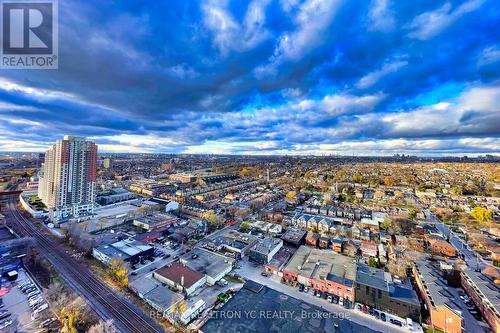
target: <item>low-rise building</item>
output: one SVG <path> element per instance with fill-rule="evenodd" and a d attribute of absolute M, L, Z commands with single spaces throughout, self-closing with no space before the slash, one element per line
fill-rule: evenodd
<path fill-rule="evenodd" d="M 265 238 L 257 243 L 249 252 L 249 259 L 262 264 L 266 264 L 270 262 L 273 257 L 280 249 L 283 245 L 283 240 L 276 238 Z"/>
<path fill-rule="evenodd" d="M 144 258 L 151 258 L 154 253 L 154 248 L 136 240 L 130 239 L 120 241 L 110 244 L 104 244 L 94 248 L 93 247 L 92 256 L 106 265 L 110 264 L 112 260 L 121 260 L 128 262 L 132 265 Z"/>
<path fill-rule="evenodd" d="M 304 244 L 305 239 L 307 234 L 307 231 L 300 229 L 288 228 L 285 233 L 281 236 L 281 239 L 287 244 L 293 246 L 297 248 Z"/>
<path fill-rule="evenodd" d="M 429 247 L 433 253 L 449 257 L 456 257 L 457 253 L 456 249 L 449 243 L 445 240 L 438 236 L 426 235 L 425 239 L 429 245 Z"/>
<path fill-rule="evenodd" d="M 354 283 L 356 275 L 356 262 L 351 258 L 338 254 L 331 250 L 324 250 L 301 246 L 293 256 L 283 271 L 283 279 L 289 283 L 300 283 L 317 290 L 341 297 L 345 298 L 350 301 L 354 301 Z"/>
<path fill-rule="evenodd" d="M 128 191 L 123 188 L 112 188 L 107 191 L 103 192 L 97 194 L 97 198 L 96 200 L 99 204 L 104 206 L 116 203 L 134 199 L 137 198 L 135 194 Z"/>
<path fill-rule="evenodd" d="M 461 309 L 451 300 L 453 296 L 449 291 L 444 288 L 443 284 L 439 279 L 439 274 L 435 268 L 431 264 L 427 262 L 420 261 L 413 265 L 413 276 L 419 291 L 420 296 L 425 303 L 430 316 L 429 320 L 431 325 L 447 332 L 454 333 L 462 333 L 462 322 Z"/>
<path fill-rule="evenodd" d="M 154 213 L 141 217 L 137 218 L 133 220 L 133 225 L 141 228 L 147 231 L 152 231 L 168 227 L 178 222 L 178 218 L 169 214 L 163 213 Z"/>
<path fill-rule="evenodd" d="M 417 296 L 410 283 L 402 283 L 393 279 L 391 274 L 380 269 L 372 268 L 363 264 L 357 266 L 355 297 L 357 302 L 385 312 L 387 312 L 403 318 L 409 318 L 418 322 L 420 319 L 420 303 Z"/>
<path fill-rule="evenodd" d="M 500 289 L 496 283 L 480 272 L 476 272 L 471 270 L 465 270 L 461 272 L 461 283 L 464 290 L 470 297 L 481 313 L 483 317 L 490 326 L 493 332 L 500 332 L 500 302 L 499 297 L 500 293 Z"/>
<path fill-rule="evenodd" d="M 206 276 L 207 285 L 213 285 L 227 274 L 231 272 L 234 264 L 234 259 L 200 248 L 195 248 L 188 253 L 180 257 L 180 262 L 194 271 L 200 272 Z"/>
<path fill-rule="evenodd" d="M 231 252 L 243 257 L 247 254 L 254 245 L 258 243 L 258 238 L 252 235 L 241 233 L 237 231 L 232 230 L 222 235 L 206 240 L 206 246 L 210 249 L 216 251 L 222 251 L 222 250 Z"/>
<path fill-rule="evenodd" d="M 204 285 L 208 281 L 205 275 L 199 272 L 193 270 L 186 265 L 178 261 L 169 264 L 153 272 L 153 277 L 162 283 L 164 283 L 173 288 L 184 293 L 188 296 L 192 294 L 196 290 Z"/>

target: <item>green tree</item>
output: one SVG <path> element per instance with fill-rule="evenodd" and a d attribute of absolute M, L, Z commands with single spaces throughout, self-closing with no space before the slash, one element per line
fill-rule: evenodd
<path fill-rule="evenodd" d="M 412 207 L 408 209 L 408 219 L 413 220 L 415 219 L 417 214 L 415 209 Z"/>
<path fill-rule="evenodd" d="M 247 232 L 249 230 L 250 226 L 248 222 L 242 222 L 240 226 L 240 231 L 245 232 Z"/>
<path fill-rule="evenodd" d="M 383 230 L 388 230 L 392 225 L 392 220 L 388 218 L 385 218 L 380 224 L 380 228 Z"/>

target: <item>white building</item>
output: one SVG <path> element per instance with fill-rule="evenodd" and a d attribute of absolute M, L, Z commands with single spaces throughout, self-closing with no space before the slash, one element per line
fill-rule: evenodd
<path fill-rule="evenodd" d="M 94 142 L 88 141 L 82 137 L 65 136 L 63 140 L 59 140 L 45 152 L 45 160 L 41 168 L 38 195 L 49 210 L 49 216 L 52 220 L 57 221 L 65 220 L 70 218 L 87 216 L 93 212 L 95 196 L 95 188 L 97 165 L 97 146 Z"/>

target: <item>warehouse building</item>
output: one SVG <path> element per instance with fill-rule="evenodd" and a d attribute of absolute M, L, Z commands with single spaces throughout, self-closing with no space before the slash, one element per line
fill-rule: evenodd
<path fill-rule="evenodd" d="M 356 262 L 351 258 L 338 254 L 331 250 L 324 250 L 301 246 L 293 256 L 286 267 L 283 271 L 283 279 L 289 283 L 300 283 L 319 291 L 342 297 L 349 301 L 354 301 L 354 283 L 356 276 Z"/>
<path fill-rule="evenodd" d="M 100 261 L 108 266 L 113 259 L 122 260 L 131 264 L 132 265 L 140 261 L 144 258 L 151 258 L 154 254 L 154 248 L 150 246 L 133 239 L 128 239 L 109 244 L 105 244 L 94 248 L 92 252 L 93 257 Z"/>
<path fill-rule="evenodd" d="M 213 285 L 220 280 L 233 269 L 234 259 L 200 248 L 195 248 L 180 258 L 180 262 L 194 271 L 204 274 L 206 277 L 206 281 L 208 285 Z"/>
<path fill-rule="evenodd" d="M 162 283 L 164 283 L 173 288 L 184 293 L 188 296 L 194 293 L 199 288 L 203 286 L 208 281 L 205 275 L 199 272 L 193 270 L 186 265 L 178 261 L 176 261 L 153 272 L 153 277 Z"/>
<path fill-rule="evenodd" d="M 249 259 L 261 264 L 265 264 L 269 263 L 275 254 L 280 250 L 283 245 L 283 240 L 276 238 L 265 238 L 257 243 L 249 252 Z"/>

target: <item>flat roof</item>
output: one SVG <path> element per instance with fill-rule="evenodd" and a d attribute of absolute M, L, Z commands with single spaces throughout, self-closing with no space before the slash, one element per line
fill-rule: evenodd
<path fill-rule="evenodd" d="M 330 249 L 325 250 L 301 246 L 295 253 L 289 262 L 286 267 L 287 270 L 309 278 L 320 280 L 329 279 L 330 281 L 334 277 L 340 277 L 348 280 L 352 283 L 355 279 L 356 271 L 356 264 L 353 260 L 353 258 L 339 254 Z"/>
<path fill-rule="evenodd" d="M 254 251 L 265 254 L 268 254 L 274 249 L 281 244 L 283 244 L 282 240 L 278 238 L 272 238 L 268 237 L 258 242 L 252 249 L 252 251 Z"/>
<path fill-rule="evenodd" d="M 188 253 L 180 257 L 180 261 L 187 266 L 193 270 L 207 275 L 211 277 L 215 277 L 234 263 L 234 259 L 224 256 L 215 253 L 201 248 L 195 248 Z"/>
<path fill-rule="evenodd" d="M 447 284 L 441 276 L 437 268 L 432 266 L 429 262 L 420 261 L 416 263 L 417 268 L 426 287 L 427 287 L 429 299 L 434 303 L 434 306 L 444 305 L 456 311 L 462 311 L 462 309 L 451 300 L 455 297 L 444 287 L 447 287 Z"/>
<path fill-rule="evenodd" d="M 182 295 L 169 289 L 169 288 L 159 285 L 144 295 L 144 298 L 148 301 L 163 309 L 163 311 L 167 310 L 173 305 L 182 299 L 183 297 Z"/>
<path fill-rule="evenodd" d="M 463 275 L 464 274 L 469 277 L 469 278 L 480 291 L 497 312 L 500 313 L 500 288 L 490 279 L 486 276 L 480 272 L 470 271 L 463 271 Z"/>
<path fill-rule="evenodd" d="M 330 314 L 319 307 L 307 303 L 279 292 L 266 286 L 263 286 L 252 281 L 247 281 L 243 287 L 219 310 L 213 312 L 211 317 L 200 331 L 207 333 L 219 333 L 236 332 L 241 333 L 302 332 L 326 333 L 345 332 L 370 333 L 377 332 L 366 327 L 352 322 L 345 318 L 339 319 L 339 314 Z M 339 328 L 335 328 L 335 324 L 339 325 Z"/>

